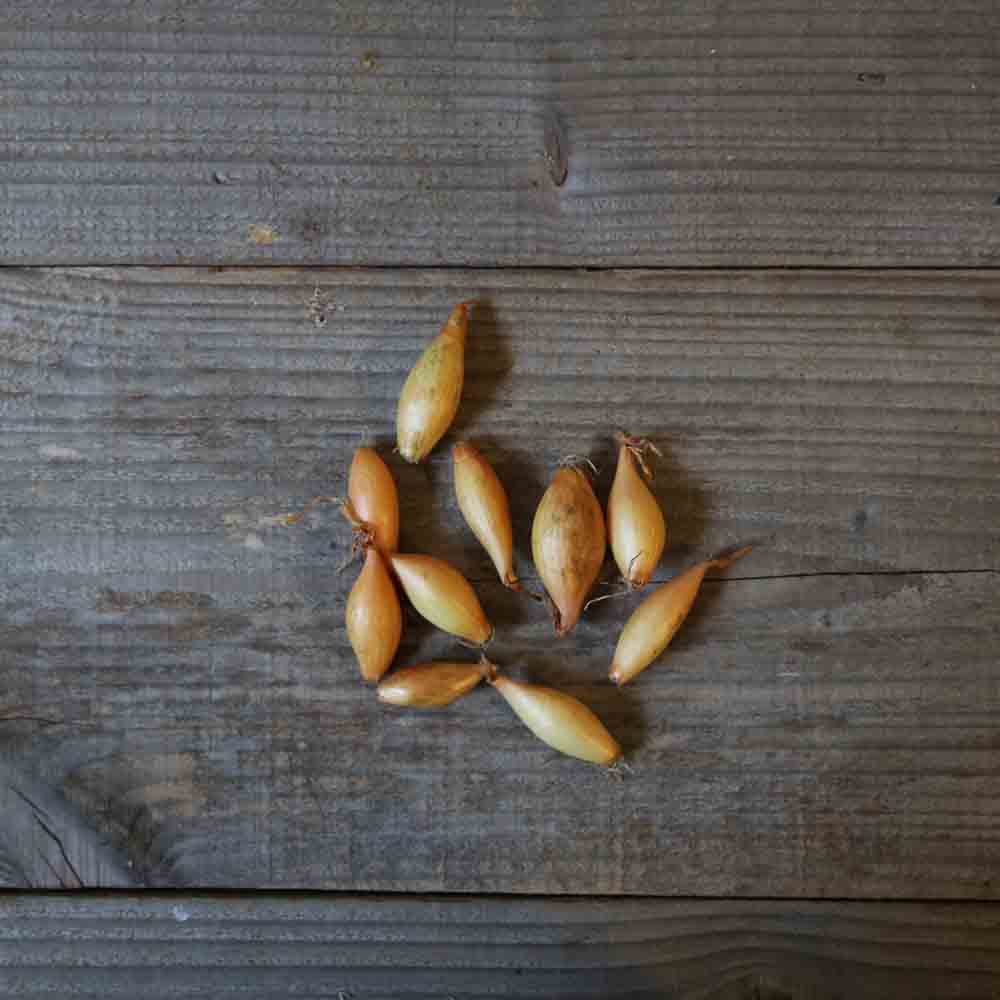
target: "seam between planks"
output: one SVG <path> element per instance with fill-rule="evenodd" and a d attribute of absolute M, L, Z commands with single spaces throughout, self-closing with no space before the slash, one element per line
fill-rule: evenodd
<path fill-rule="evenodd" d="M 771 265 L 595 265 L 510 264 L 400 263 L 349 264 L 335 263 L 269 263 L 235 264 L 220 262 L 187 263 L 182 261 L 169 263 L 108 263 L 104 261 L 78 262 L 70 263 L 0 263 L 0 271 L 90 270 L 203 271 L 228 272 L 284 272 L 293 271 L 360 272 L 429 271 L 468 272 L 550 272 L 565 274 L 593 273 L 680 274 L 715 274 L 802 273 L 846 275 L 893 273 L 960 274 L 993 273 L 1000 272 L 1000 265 L 974 264 L 913 265 L 909 264 L 845 265 L 789 264 Z"/>

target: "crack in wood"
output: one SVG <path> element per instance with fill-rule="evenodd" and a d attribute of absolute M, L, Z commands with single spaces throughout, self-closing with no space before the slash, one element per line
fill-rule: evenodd
<path fill-rule="evenodd" d="M 63 861 L 76 880 L 78 888 L 85 888 L 86 884 L 69 857 L 62 839 L 57 835 L 49 824 L 50 820 L 47 814 L 28 796 L 15 786 L 10 786 L 12 791 L 31 807 L 37 823 L 42 829 L 57 845 Z M 45 859 L 47 864 L 52 868 L 46 857 Z"/>
<path fill-rule="evenodd" d="M 0 839 L 7 853 L 4 862 L 8 868 L 20 872 L 20 882 L 25 885 L 42 886 L 57 884 L 61 888 L 83 889 L 89 885 L 134 887 L 136 883 L 116 861 L 97 835 L 58 795 L 47 788 L 41 777 L 15 768 L 7 761 L 0 765 L 0 801 L 7 794 L 7 807 L 0 819 Z M 27 792 L 24 788 L 29 778 L 37 781 L 37 791 Z M 13 808 L 11 804 L 18 802 L 27 808 Z M 60 872 L 60 866 L 64 867 L 67 877 Z"/>

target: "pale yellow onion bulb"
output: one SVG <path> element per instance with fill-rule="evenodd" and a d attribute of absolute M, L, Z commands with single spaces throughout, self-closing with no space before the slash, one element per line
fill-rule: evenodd
<path fill-rule="evenodd" d="M 389 468 L 375 450 L 369 447 L 359 447 L 355 452 L 351 466 L 348 485 L 348 498 L 356 516 L 370 531 L 375 544 L 385 555 L 395 552 L 398 546 L 400 516 L 398 494 L 395 482 Z"/>
<path fill-rule="evenodd" d="M 596 580 L 605 556 L 606 536 L 603 513 L 586 475 L 579 468 L 563 467 L 556 472 L 536 511 L 532 528 L 532 550 L 535 566 L 554 607 L 556 634 L 563 637 L 574 627 L 580 616 L 586 598 Z"/>
<path fill-rule="evenodd" d="M 428 455 L 450 426 L 458 410 L 464 377 L 464 358 L 469 309 L 475 302 L 463 302 L 455 306 L 440 333 L 427 347 L 408 375 L 399 399 L 397 414 L 397 447 L 403 458 L 410 463 L 420 462 Z"/>
<path fill-rule="evenodd" d="M 607 506 L 607 525 L 609 542 L 616 563 L 629 588 L 643 587 L 647 584 L 658 563 L 665 544 L 667 535 L 665 519 L 659 505 L 638 467 L 642 463 L 641 450 L 647 443 L 622 435 L 617 467 Z"/>
<path fill-rule="evenodd" d="M 708 570 L 725 568 L 752 550 L 750 545 L 723 556 L 700 562 L 656 589 L 637 607 L 624 626 L 616 648 L 610 670 L 610 679 L 619 685 L 626 684 L 647 667 L 664 651 L 690 612 Z"/>
<path fill-rule="evenodd" d="M 363 568 L 349 595 L 346 610 L 346 627 L 348 636 L 358 661 L 362 677 L 369 682 L 377 682 L 390 665 L 396 653 L 402 634 L 402 614 L 399 599 L 381 552 L 372 544 L 367 548 Z"/>
<path fill-rule="evenodd" d="M 550 687 L 516 681 L 497 673 L 494 668 L 487 676 L 488 681 L 502 696 L 525 725 L 542 741 L 557 751 L 582 760 L 609 766 L 622 756 L 621 747 L 592 710 L 574 697 Z"/>
<path fill-rule="evenodd" d="M 470 443 L 461 442 L 452 449 L 455 490 L 459 506 L 467 523 L 491 559 L 504 586 L 520 591 L 521 587 L 513 568 L 512 524 L 507 494 L 495 471 L 489 463 Z"/>
<path fill-rule="evenodd" d="M 393 554 L 388 559 L 406 595 L 419 614 L 438 628 L 477 644 L 485 644 L 492 636 L 493 630 L 472 587 L 461 573 L 442 560 L 430 556 Z"/>
<path fill-rule="evenodd" d="M 378 689 L 378 697 L 381 701 L 398 706 L 414 708 L 433 708 L 446 706 L 477 686 L 483 678 L 482 668 L 476 663 L 447 662 L 430 662 L 396 670 L 380 682 Z"/>

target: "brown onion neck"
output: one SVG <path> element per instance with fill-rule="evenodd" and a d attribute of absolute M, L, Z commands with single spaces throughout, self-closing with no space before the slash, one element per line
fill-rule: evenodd
<path fill-rule="evenodd" d="M 488 659 L 485 654 L 481 654 L 479 664 L 483 679 L 490 685 L 494 685 L 499 675 L 498 666 Z"/>
<path fill-rule="evenodd" d="M 754 546 L 747 545 L 729 552 L 721 554 L 709 561 L 711 567 L 718 569 L 725 569 L 751 552 Z"/>
<path fill-rule="evenodd" d="M 479 304 L 477 300 L 469 300 L 456 304 L 441 332 L 444 335 L 464 343 L 468 332 L 469 310 Z"/>

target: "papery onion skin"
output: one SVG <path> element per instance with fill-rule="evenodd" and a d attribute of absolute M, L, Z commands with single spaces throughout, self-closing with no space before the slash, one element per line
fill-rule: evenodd
<path fill-rule="evenodd" d="M 409 373 L 399 398 L 397 413 L 397 448 L 406 462 L 417 463 L 425 459 L 451 425 L 459 407 L 464 377 L 464 357 L 470 307 L 476 304 L 470 301 L 457 304 L 438 336 L 430 343 Z"/>
<path fill-rule="evenodd" d="M 388 467 L 375 450 L 369 447 L 360 447 L 355 451 L 350 470 L 348 488 L 348 498 L 358 519 L 370 528 L 375 545 L 386 555 L 395 552 L 398 548 L 400 515 L 398 493 L 395 482 Z"/>
<path fill-rule="evenodd" d="M 555 610 L 554 616 L 557 636 L 564 636 L 575 626 L 581 614 L 585 600 L 596 580 L 604 560 L 606 549 L 606 534 L 603 513 L 586 475 L 579 468 L 563 467 L 556 472 L 536 511 L 532 528 L 532 550 L 535 566 Z"/>
<path fill-rule="evenodd" d="M 380 682 L 377 694 L 381 701 L 401 707 L 427 709 L 447 706 L 477 686 L 483 678 L 483 672 L 479 664 L 455 662 L 430 662 L 396 670 Z"/>
<path fill-rule="evenodd" d="M 405 555 L 396 553 L 389 557 L 390 564 L 408 598 L 420 615 L 442 630 L 476 644 L 485 644 L 492 638 L 493 630 L 472 587 L 461 573 L 442 560 L 426 555 Z"/>
<path fill-rule="evenodd" d="M 643 600 L 627 621 L 619 637 L 609 673 L 610 679 L 620 686 L 629 682 L 657 659 L 667 647 L 687 617 L 699 592 L 704 577 L 710 569 L 724 569 L 749 552 L 751 547 L 747 546 L 729 554 L 700 562 L 659 587 Z"/>
<path fill-rule="evenodd" d="M 503 485 L 490 463 L 469 442 L 459 442 L 452 450 L 454 481 L 457 500 L 465 520 L 491 559 L 504 586 L 519 591 L 521 587 L 513 568 L 513 532 L 508 497 Z"/>
<path fill-rule="evenodd" d="M 640 588 L 646 585 L 656 568 L 666 543 L 667 533 L 663 512 L 640 471 L 634 452 L 642 443 L 622 436 L 615 478 L 609 496 L 607 508 L 607 523 L 609 542 L 616 563 L 629 588 Z"/>
<path fill-rule="evenodd" d="M 589 762 L 610 766 L 622 757 L 622 749 L 594 712 L 576 698 L 550 687 L 516 681 L 494 671 L 486 679 L 502 696 L 521 720 L 540 740 L 561 753 Z"/>
<path fill-rule="evenodd" d="M 389 667 L 397 651 L 402 633 L 402 612 L 398 596 L 382 555 L 372 544 L 366 549 L 364 566 L 348 597 L 346 612 L 346 627 L 348 636 L 355 653 L 363 679 L 369 682 L 377 682 Z"/>

